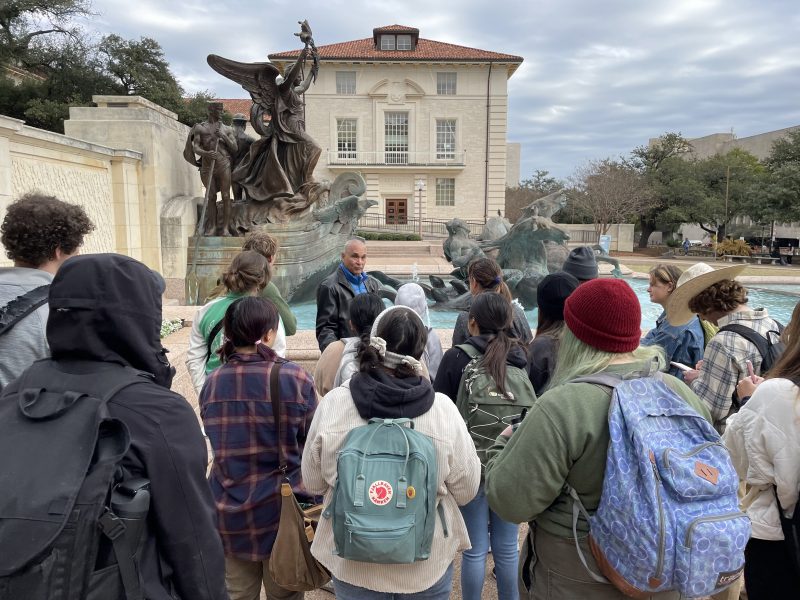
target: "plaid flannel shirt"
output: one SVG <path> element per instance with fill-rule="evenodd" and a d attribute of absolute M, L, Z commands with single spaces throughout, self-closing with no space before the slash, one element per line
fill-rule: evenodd
<path fill-rule="evenodd" d="M 261 561 L 270 555 L 278 529 L 281 502 L 280 495 L 279 448 L 270 395 L 270 374 L 277 356 L 270 348 L 260 345 L 258 354 L 234 354 L 227 363 L 210 374 L 201 392 L 199 402 L 205 430 L 214 452 L 214 460 L 209 480 L 217 510 L 217 524 L 226 555 L 244 560 Z M 286 473 L 301 501 L 308 498 L 301 482 L 301 459 L 304 445 L 317 403 L 312 377 L 300 365 L 286 361 L 281 367 L 279 383 L 283 429 L 283 445 L 288 467 Z"/>
<path fill-rule="evenodd" d="M 691 386 L 693 391 L 708 405 L 715 428 L 719 431 L 724 430 L 724 421 L 732 411 L 732 397 L 739 381 L 748 375 L 746 363 L 748 359 L 752 362 L 755 372 L 759 374 L 762 358 L 755 345 L 736 333 L 727 331 L 720 331 L 711 340 L 705 350 L 702 367 L 698 377 Z M 750 328 L 765 337 L 769 331 L 775 331 L 779 328 L 777 322 L 769 317 L 766 308 L 732 313 L 718 320 L 719 328 L 736 323 Z"/>

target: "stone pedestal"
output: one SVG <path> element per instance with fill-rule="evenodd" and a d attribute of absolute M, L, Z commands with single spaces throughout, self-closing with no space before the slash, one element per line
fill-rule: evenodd
<path fill-rule="evenodd" d="M 345 243 L 352 235 L 348 229 L 332 234 L 329 226 L 318 222 L 301 221 L 267 226 L 263 228 L 278 241 L 279 249 L 273 269 L 273 282 L 287 301 L 298 303 L 315 299 L 318 285 L 339 264 Z M 201 237 L 197 246 L 197 273 L 198 291 L 193 294 L 189 284 L 193 281 L 192 268 L 195 246 L 195 238 L 191 237 L 188 242 L 186 304 L 202 304 L 234 257 L 240 250 L 244 239 L 236 237 Z"/>

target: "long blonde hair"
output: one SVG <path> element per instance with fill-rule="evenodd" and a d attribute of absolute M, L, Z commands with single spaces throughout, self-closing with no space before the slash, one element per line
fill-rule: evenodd
<path fill-rule="evenodd" d="M 563 330 L 559 346 L 555 370 L 548 386 L 551 389 L 579 377 L 598 373 L 606 369 L 620 354 L 597 349 L 579 340 L 571 331 L 567 325 Z M 663 349 L 658 346 L 641 346 L 631 353 L 632 357 L 637 360 L 657 360 L 659 371 L 666 364 Z"/>

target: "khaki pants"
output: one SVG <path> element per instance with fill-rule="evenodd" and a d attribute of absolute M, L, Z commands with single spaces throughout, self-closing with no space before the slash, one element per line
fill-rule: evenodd
<path fill-rule="evenodd" d="M 247 561 L 229 557 L 225 557 L 226 585 L 231 600 L 260 600 L 262 584 L 266 592 L 267 600 L 303 600 L 304 592 L 293 592 L 280 587 L 272 580 L 269 571 L 269 559 L 259 562 Z"/>

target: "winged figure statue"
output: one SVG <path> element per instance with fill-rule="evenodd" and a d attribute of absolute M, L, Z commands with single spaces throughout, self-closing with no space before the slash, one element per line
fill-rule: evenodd
<path fill-rule="evenodd" d="M 315 80 L 319 67 L 319 58 L 308 22 L 302 20 L 299 36 L 304 45 L 295 63 L 282 74 L 274 64 L 268 62 L 256 63 L 242 63 L 211 54 L 207 58 L 208 64 L 217 72 L 241 85 L 250 95 L 253 101 L 250 116 L 251 125 L 260 138 L 251 145 L 249 154 L 234 168 L 231 179 L 245 189 L 249 200 L 263 204 L 269 222 L 285 222 L 289 217 L 307 211 L 328 188 L 313 180 L 313 171 L 321 155 L 321 148 L 305 131 L 303 95 Z M 310 58 L 311 64 L 307 77 L 302 73 Z"/>

